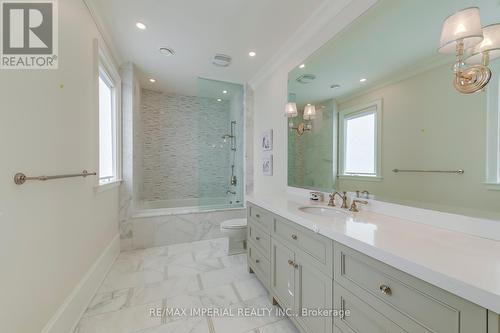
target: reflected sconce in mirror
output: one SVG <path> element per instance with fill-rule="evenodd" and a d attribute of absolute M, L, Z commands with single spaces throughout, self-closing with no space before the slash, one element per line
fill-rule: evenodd
<path fill-rule="evenodd" d="M 297 135 L 301 136 L 305 131 L 309 131 L 312 129 L 312 125 L 309 121 L 315 118 L 316 112 L 315 105 L 307 104 L 304 109 L 303 119 L 307 122 L 301 122 L 294 128 L 293 118 L 298 117 L 298 112 L 297 108 L 296 103 L 290 102 L 286 104 L 285 110 L 285 114 L 289 120 L 289 127 L 291 130 L 295 130 Z"/>
<path fill-rule="evenodd" d="M 450 54 L 455 53 L 456 59 L 453 69 L 455 75 L 454 82 L 454 87 L 461 93 L 468 94 L 483 90 L 489 82 L 491 78 L 491 71 L 488 66 L 490 60 L 500 56 L 500 40 L 498 24 L 485 27 L 481 27 L 479 7 L 471 7 L 456 13 L 448 17 L 444 22 L 441 36 L 439 52 L 445 54 Z"/>

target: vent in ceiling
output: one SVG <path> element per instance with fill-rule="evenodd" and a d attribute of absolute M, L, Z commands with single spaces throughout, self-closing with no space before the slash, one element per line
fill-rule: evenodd
<path fill-rule="evenodd" d="M 316 77 L 316 76 L 312 74 L 305 74 L 300 76 L 295 80 L 298 82 L 302 84 L 306 84 L 310 83 L 317 78 Z"/>
<path fill-rule="evenodd" d="M 230 56 L 222 54 L 216 54 L 213 59 L 213 62 L 212 62 L 215 66 L 222 67 L 228 67 L 231 63 L 232 59 Z"/>

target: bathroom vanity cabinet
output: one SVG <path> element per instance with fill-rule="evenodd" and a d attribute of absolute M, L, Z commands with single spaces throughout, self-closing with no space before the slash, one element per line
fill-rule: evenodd
<path fill-rule="evenodd" d="M 473 303 L 423 281 L 375 259 L 253 204 L 248 203 L 248 263 L 250 271 L 254 272 L 270 293 L 271 297 L 284 309 L 288 309 L 290 317 L 300 331 L 304 333 L 333 333 L 422 332 L 458 333 L 500 333 L 498 315 Z M 343 310 L 347 315 L 338 315 L 333 311 L 327 315 L 314 313 L 318 310 Z"/>

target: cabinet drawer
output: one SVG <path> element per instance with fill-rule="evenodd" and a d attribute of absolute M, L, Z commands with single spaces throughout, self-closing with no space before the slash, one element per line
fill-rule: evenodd
<path fill-rule="evenodd" d="M 397 310 L 421 326 L 423 331 L 446 333 L 463 333 L 468 332 L 475 333 L 486 332 L 486 310 L 476 305 L 376 260 L 335 242 L 335 262 L 334 277 L 337 282 L 350 291 L 358 295 L 366 293 Z"/>
<path fill-rule="evenodd" d="M 334 309 L 341 310 L 346 313 L 346 315 L 334 317 L 334 325 L 338 328 L 333 331 L 337 332 L 339 328 L 343 333 L 394 333 L 407 332 L 365 302 L 336 283 L 334 283 Z"/>
<path fill-rule="evenodd" d="M 264 255 L 261 251 L 259 251 L 253 242 L 249 240 L 247 248 L 248 262 L 250 266 L 254 271 L 257 276 L 266 288 L 269 288 L 270 276 L 270 262 Z"/>
<path fill-rule="evenodd" d="M 251 240 L 263 253 L 268 261 L 270 257 L 270 233 L 266 232 L 260 227 L 258 226 L 258 222 L 253 222 L 255 221 L 250 220 L 248 226 L 248 240 Z"/>
<path fill-rule="evenodd" d="M 269 212 L 261 208 L 251 204 L 248 205 L 247 213 L 248 219 L 253 219 L 260 226 L 265 230 L 270 231 L 272 223 L 273 217 L 273 215 Z"/>
<path fill-rule="evenodd" d="M 301 250 L 315 263 L 316 263 L 318 268 L 326 274 L 331 277 L 333 276 L 333 249 L 332 240 L 320 235 L 278 216 L 274 216 L 273 233 L 288 244 Z"/>

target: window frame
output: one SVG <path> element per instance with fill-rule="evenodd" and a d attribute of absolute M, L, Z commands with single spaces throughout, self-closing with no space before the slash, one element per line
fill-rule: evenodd
<path fill-rule="evenodd" d="M 97 97 L 96 101 L 97 109 L 97 131 L 98 139 L 97 152 L 98 168 L 97 186 L 100 191 L 118 186 L 122 180 L 122 120 L 121 97 L 121 78 L 119 72 L 106 48 L 96 40 L 97 58 L 96 83 Z M 113 172 L 114 176 L 108 181 L 103 182 L 100 176 L 100 141 L 99 106 L 100 102 L 99 89 L 99 80 L 102 79 L 106 85 L 111 88 L 112 98 L 112 109 L 113 163 Z"/>
<path fill-rule="evenodd" d="M 339 161 L 337 177 L 340 179 L 370 181 L 382 181 L 382 157 L 381 159 L 382 149 L 381 145 L 382 141 L 382 99 L 352 107 L 339 111 Z M 348 120 L 358 118 L 371 113 L 375 114 L 375 171 L 374 175 L 368 174 L 349 174 L 345 173 L 346 153 L 346 123 Z"/>
<path fill-rule="evenodd" d="M 489 66 L 493 74 L 487 89 L 487 100 L 486 147 L 486 173 L 485 186 L 490 190 L 496 190 L 500 191 L 500 60 L 496 60 Z"/>

